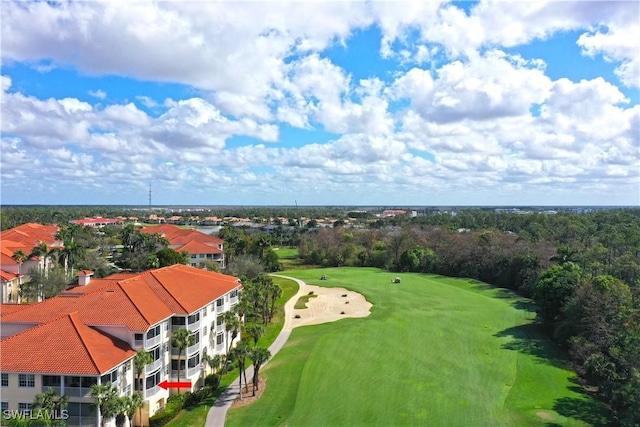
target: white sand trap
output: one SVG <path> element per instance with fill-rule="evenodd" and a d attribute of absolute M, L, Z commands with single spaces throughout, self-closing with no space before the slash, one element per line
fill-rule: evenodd
<path fill-rule="evenodd" d="M 300 295 L 306 295 L 312 292 L 318 297 L 310 298 L 306 309 L 295 309 L 291 310 L 290 328 L 309 325 L 331 322 L 346 318 L 358 318 L 370 315 L 372 304 L 366 301 L 365 297 L 358 293 L 341 288 L 328 288 L 311 285 L 304 285 L 304 291 L 294 298 L 296 302 Z M 301 316 L 297 319 L 295 316 Z"/>

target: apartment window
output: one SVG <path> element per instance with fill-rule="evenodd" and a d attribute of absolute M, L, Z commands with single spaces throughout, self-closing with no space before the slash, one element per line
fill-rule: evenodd
<path fill-rule="evenodd" d="M 19 411 L 28 411 L 32 409 L 32 403 L 20 402 L 19 401 L 18 407 Z"/>
<path fill-rule="evenodd" d="M 131 395 L 131 385 L 127 385 L 125 388 L 124 392 L 125 396 L 127 396 Z"/>
<path fill-rule="evenodd" d="M 135 341 L 138 342 L 142 342 L 143 340 L 143 334 L 137 334 L 137 332 L 134 336 Z"/>
<path fill-rule="evenodd" d="M 147 333 L 147 339 L 149 340 L 158 336 L 161 334 L 161 327 L 162 326 L 158 325 L 149 330 Z"/>
<path fill-rule="evenodd" d="M 127 375 L 126 374 L 130 368 L 130 361 L 128 361 L 123 364 L 123 374 Z"/>
<path fill-rule="evenodd" d="M 2 373 L 1 376 L 1 386 L 3 387 L 7 387 L 9 386 L 8 373 Z"/>
<path fill-rule="evenodd" d="M 218 334 L 216 338 L 216 344 L 219 345 L 223 344 L 224 342 L 224 338 L 223 334 Z"/>
<path fill-rule="evenodd" d="M 0 402 L 0 411 L 2 411 L 3 412 L 8 410 L 8 403 L 7 401 L 4 401 Z"/>
<path fill-rule="evenodd" d="M 222 315 L 218 315 L 216 319 L 216 324 L 219 326 L 224 324 L 224 320 Z"/>
<path fill-rule="evenodd" d="M 216 304 L 219 308 L 220 307 L 224 305 L 224 299 L 222 298 L 216 300 Z"/>
<path fill-rule="evenodd" d="M 19 387 L 30 388 L 34 388 L 35 386 L 35 376 L 32 374 L 20 374 L 19 377 Z"/>
<path fill-rule="evenodd" d="M 205 258 L 205 254 L 199 254 L 198 257 L 201 258 Z"/>
<path fill-rule="evenodd" d="M 118 372 L 119 371 L 115 370 L 111 372 L 106 374 L 101 377 L 101 384 L 111 383 L 115 383 L 117 381 L 118 377 Z"/>
<path fill-rule="evenodd" d="M 185 368 L 185 360 L 183 359 L 179 360 L 175 359 L 172 359 L 171 364 L 171 369 L 174 370 L 184 370 Z M 177 367 L 180 366 L 180 368 Z"/>
<path fill-rule="evenodd" d="M 232 290 L 229 297 L 234 298 L 238 296 L 238 290 Z"/>
<path fill-rule="evenodd" d="M 215 302 L 213 303 L 211 303 L 211 312 L 213 313 L 215 309 Z"/>
<path fill-rule="evenodd" d="M 185 318 L 183 317 L 173 317 L 171 320 L 171 322 L 173 326 L 184 326 L 185 324 Z"/>
<path fill-rule="evenodd" d="M 150 376 L 146 378 L 146 389 L 149 389 L 155 386 L 159 383 L 160 383 L 161 372 L 159 371 L 154 375 Z"/>
<path fill-rule="evenodd" d="M 206 336 L 207 336 L 207 328 L 205 328 L 207 327 L 203 328 L 202 333 L 203 337 Z"/>
<path fill-rule="evenodd" d="M 205 306 L 203 310 L 203 316 L 204 318 L 207 314 L 207 307 Z"/>
<path fill-rule="evenodd" d="M 160 359 L 161 355 L 161 350 L 160 346 L 158 346 L 148 352 L 152 355 L 152 357 L 154 362 Z"/>
<path fill-rule="evenodd" d="M 198 354 L 193 357 L 189 358 L 188 362 L 188 366 L 189 368 L 193 368 L 198 366 L 200 362 L 200 358 L 199 354 Z"/>
<path fill-rule="evenodd" d="M 193 315 L 188 316 L 188 324 L 192 324 L 198 322 L 200 319 L 200 312 L 198 312 Z"/>
<path fill-rule="evenodd" d="M 47 388 L 48 387 L 61 387 L 61 377 L 59 376 L 53 376 L 43 375 L 42 377 L 42 381 L 43 389 Z"/>

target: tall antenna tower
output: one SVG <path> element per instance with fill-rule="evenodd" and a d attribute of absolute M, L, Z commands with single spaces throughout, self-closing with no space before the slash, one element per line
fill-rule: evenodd
<path fill-rule="evenodd" d="M 148 194 L 149 202 L 149 211 L 151 211 L 152 205 L 152 192 L 151 181 L 149 184 L 149 190 Z"/>

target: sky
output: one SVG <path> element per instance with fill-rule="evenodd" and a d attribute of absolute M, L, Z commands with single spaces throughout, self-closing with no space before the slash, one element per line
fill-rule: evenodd
<path fill-rule="evenodd" d="M 153 205 L 367 205 L 394 206 L 451 205 L 640 205 L 640 1 L 500 1 L 478 2 L 401 1 L 217 2 L 191 1 L 4 1 L 0 2 L 1 52 L 1 113 L 0 202 L 4 204 L 148 205 L 150 188 Z"/>

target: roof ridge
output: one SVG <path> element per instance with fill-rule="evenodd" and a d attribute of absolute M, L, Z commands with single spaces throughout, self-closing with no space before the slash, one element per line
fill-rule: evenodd
<path fill-rule="evenodd" d="M 142 276 L 142 274 L 138 275 L 140 276 L 135 276 L 132 278 L 116 282 L 118 287 L 120 288 L 126 297 L 131 303 L 134 308 L 146 322 L 149 326 L 153 323 L 142 313 L 142 312 L 137 305 L 133 300 L 129 294 L 125 289 L 123 285 L 123 281 L 125 283 L 133 280 L 137 278 Z"/>
<path fill-rule="evenodd" d="M 176 303 L 178 306 L 182 308 L 185 312 L 189 313 L 189 312 L 170 290 L 157 278 L 155 274 L 158 270 L 162 270 L 169 269 L 169 267 L 173 267 L 174 266 L 169 266 L 162 269 L 152 270 L 148 271 L 149 275 L 167 292 Z M 151 287 L 152 291 L 159 297 L 153 288 Z M 175 268 L 171 268 L 172 271 Z M 181 265 L 179 264 L 174 264 L 177 265 Z M 176 314 L 178 313 L 173 313 Z"/>
<path fill-rule="evenodd" d="M 80 330 L 78 323 L 88 328 L 84 323 L 80 320 L 78 311 L 74 311 L 67 314 L 70 320 L 80 339 L 80 341 L 87 352 L 92 363 L 98 372 L 102 374 L 102 372 L 96 360 L 89 347 L 85 341 L 83 334 Z"/>

